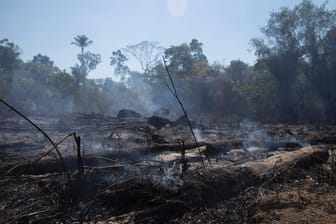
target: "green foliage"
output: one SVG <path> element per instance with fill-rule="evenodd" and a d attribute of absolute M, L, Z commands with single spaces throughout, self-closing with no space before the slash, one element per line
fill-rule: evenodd
<path fill-rule="evenodd" d="M 65 71 L 60 71 L 62 72 L 57 73 L 53 81 L 53 83 L 55 90 L 59 92 L 64 98 L 70 96 L 74 93 L 76 84 L 75 85 L 75 81 L 73 77 Z"/>
<path fill-rule="evenodd" d="M 331 74 L 333 69 L 328 66 L 331 56 L 327 59 L 332 51 L 328 46 L 333 43 L 325 43 L 333 40 L 327 37 L 332 35 L 332 31 L 336 24 L 336 16 L 335 11 L 330 11 L 326 9 L 326 5 L 317 6 L 308 0 L 304 0 L 292 9 L 286 8 L 282 8 L 277 12 L 272 12 L 267 24 L 262 30 L 265 36 L 265 39 L 252 39 L 251 43 L 255 47 L 258 60 L 256 67 L 262 70 L 268 70 L 274 77 L 280 90 L 278 100 L 280 113 L 284 115 L 284 119 L 295 119 L 301 115 L 300 103 L 305 102 L 304 108 L 314 108 L 317 110 L 310 110 L 315 114 L 316 120 L 321 114 L 314 111 L 322 109 L 324 114 L 328 111 L 332 111 L 335 104 L 332 95 L 333 90 L 336 83 Z M 317 103 L 307 100 L 301 90 L 314 93 L 315 99 L 320 102 Z M 310 89 L 303 88 L 303 86 L 310 86 Z M 311 82 L 309 85 L 303 82 Z M 300 76 L 304 77 L 299 80 Z M 321 107 L 322 104 L 326 106 Z"/>
<path fill-rule="evenodd" d="M 231 61 L 229 66 L 225 68 L 225 74 L 230 81 L 236 85 L 238 85 L 246 79 L 247 73 L 248 68 L 249 68 L 248 64 L 245 63 L 239 60 L 234 60 L 232 61 Z"/>
<path fill-rule="evenodd" d="M 0 69 L 5 73 L 9 73 L 14 71 L 19 64 L 20 62 L 19 58 L 20 52 L 20 50 L 18 46 L 13 43 L 8 41 L 8 39 L 2 39 L 4 40 L 0 40 Z"/>
<path fill-rule="evenodd" d="M 30 77 L 38 82 L 48 85 L 48 84 L 53 82 L 54 76 L 58 73 L 60 73 L 60 70 L 56 67 L 54 65 L 53 61 L 51 61 L 49 57 L 39 54 L 35 56 L 34 56 L 32 61 L 30 61 L 23 66 L 24 68 L 27 72 Z"/>
<path fill-rule="evenodd" d="M 186 79 L 192 75 L 192 66 L 193 62 L 191 52 L 188 44 L 185 43 L 178 46 L 173 46 L 165 50 L 165 59 L 169 62 L 168 67 L 171 72 L 179 79 Z"/>
<path fill-rule="evenodd" d="M 81 53 L 83 56 L 84 50 L 84 48 L 89 46 L 89 45 L 93 43 L 92 41 L 88 39 L 89 38 L 84 35 L 78 35 L 73 39 L 76 41 L 70 43 L 74 45 L 75 45 L 81 48 Z"/>
<path fill-rule="evenodd" d="M 209 74 L 209 67 L 207 57 L 203 54 L 202 43 L 193 38 L 189 44 L 184 43 L 180 45 L 176 46 L 172 46 L 165 50 L 165 60 L 169 61 L 168 67 L 172 74 L 175 74 L 178 80 L 191 81 L 196 78 L 207 78 Z"/>
<path fill-rule="evenodd" d="M 95 69 L 96 69 L 96 67 L 101 61 L 101 56 L 99 54 L 95 54 L 90 52 L 85 52 L 82 56 L 80 53 L 77 57 L 81 63 L 81 68 L 82 66 L 87 74 Z"/>
<path fill-rule="evenodd" d="M 86 52 L 85 53 L 84 49 L 94 42 L 88 39 L 89 38 L 84 35 L 77 35 L 74 39 L 75 41 L 70 43 L 77 46 L 81 48 L 81 53 L 77 55 L 80 65 L 76 64 L 75 66 L 71 68 L 72 72 L 73 75 L 76 81 L 77 85 L 80 85 L 84 83 L 86 78 L 89 73 L 95 69 L 97 65 L 101 62 L 101 57 L 99 54 L 95 54 L 88 51 Z"/>
<path fill-rule="evenodd" d="M 125 82 L 128 74 L 129 70 L 128 66 L 126 65 L 125 64 L 128 59 L 121 51 L 122 50 L 118 50 L 113 52 L 112 51 L 111 63 L 110 61 L 111 66 L 115 66 L 114 73 L 117 76 L 121 78 L 121 81 Z"/>
<path fill-rule="evenodd" d="M 20 50 L 18 46 L 13 43 L 8 41 L 8 39 L 2 39 L 4 40 L 0 40 L 0 96 L 5 97 L 9 95 L 9 92 L 11 88 L 12 78 L 13 74 L 17 69 L 19 66 L 21 62 L 19 58 L 20 54 Z"/>
<path fill-rule="evenodd" d="M 70 112 L 70 108 L 67 106 L 69 99 L 71 99 L 75 89 L 75 83 L 71 75 L 53 65 L 53 63 L 47 56 L 39 55 L 34 56 L 33 60 L 21 65 L 17 72 L 13 76 L 13 81 L 11 87 L 11 95 L 10 99 L 15 102 L 18 108 L 28 113 L 35 112 L 33 113 L 50 114 L 57 114 L 66 112 Z"/>

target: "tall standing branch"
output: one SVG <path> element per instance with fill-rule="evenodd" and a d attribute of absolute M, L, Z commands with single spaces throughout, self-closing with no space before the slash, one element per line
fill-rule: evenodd
<path fill-rule="evenodd" d="M 205 168 L 205 164 L 203 159 L 201 150 L 194 132 L 189 118 L 187 112 L 184 107 L 184 106 L 177 93 L 177 91 L 174 82 L 170 73 L 166 62 L 164 58 L 165 57 L 161 57 L 163 58 L 164 65 L 168 75 L 171 85 L 171 87 L 170 87 L 167 82 L 166 84 L 169 90 L 175 98 L 180 106 L 182 110 L 186 121 L 193 137 L 194 141 L 201 156 L 202 162 L 203 167 Z M 206 154 L 205 156 L 211 166 L 211 162 L 208 156 Z"/>

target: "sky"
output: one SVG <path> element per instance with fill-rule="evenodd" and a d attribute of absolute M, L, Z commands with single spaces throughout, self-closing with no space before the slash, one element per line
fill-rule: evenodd
<path fill-rule="evenodd" d="M 94 43 L 87 48 L 91 52 L 101 54 L 102 63 L 98 65 L 96 70 L 89 74 L 89 78 L 96 78 L 113 77 L 113 68 L 110 64 L 110 58 L 113 51 L 145 40 L 152 41 L 157 41 L 165 48 L 184 43 L 188 43 L 194 38 L 202 42 L 204 52 L 210 62 L 218 61 L 227 65 L 231 60 L 238 59 L 251 64 L 255 61 L 253 49 L 249 44 L 250 39 L 254 37 L 261 37 L 260 28 L 266 25 L 270 12 L 278 10 L 282 6 L 292 7 L 302 1 L 300 0 L 153 0 L 21 0 L 0 0 L 0 39 L 7 38 L 18 45 L 22 50 L 21 58 L 25 61 L 32 59 L 34 55 L 41 54 L 49 56 L 59 68 L 70 71 L 70 67 L 77 63 L 76 56 L 79 52 L 79 48 L 71 44 L 75 36 L 84 34 Z M 330 9 L 336 9 L 336 0 L 330 0 L 326 6 Z M 320 5 L 325 0 L 313 0 L 314 3 Z M 136 64 L 131 62 L 130 69 L 137 69 Z"/>

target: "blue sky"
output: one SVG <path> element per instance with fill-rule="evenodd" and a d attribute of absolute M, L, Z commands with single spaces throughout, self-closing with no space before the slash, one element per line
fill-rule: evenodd
<path fill-rule="evenodd" d="M 20 46 L 23 52 L 21 56 L 22 60 L 29 60 L 38 53 L 48 55 L 59 68 L 67 70 L 76 63 L 76 55 L 80 50 L 70 43 L 76 35 L 84 34 L 95 42 L 87 49 L 93 52 L 101 54 L 103 62 L 88 76 L 92 78 L 105 77 L 113 77 L 113 69 L 110 65 L 109 59 L 113 51 L 131 44 L 135 44 L 145 40 L 158 40 L 163 47 L 189 42 L 194 37 L 204 44 L 204 51 L 210 62 L 217 61 L 227 64 L 234 59 L 240 59 L 249 63 L 253 63 L 255 59 L 253 51 L 249 45 L 249 40 L 253 37 L 261 37 L 260 28 L 265 25 L 270 13 L 282 6 L 292 7 L 302 1 L 300 0 L 154 0 L 30 0 L 0 0 L 0 39 L 7 38 Z M 336 0 L 331 0 L 327 5 L 329 9 L 336 9 Z M 321 4 L 325 0 L 313 0 L 317 4 Z"/>

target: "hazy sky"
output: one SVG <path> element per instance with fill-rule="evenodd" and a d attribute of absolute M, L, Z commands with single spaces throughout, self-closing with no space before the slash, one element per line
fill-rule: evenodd
<path fill-rule="evenodd" d="M 113 51 L 131 44 L 135 44 L 144 40 L 158 40 L 163 47 L 189 42 L 194 37 L 204 44 L 204 51 L 210 62 L 217 61 L 228 63 L 233 59 L 239 59 L 253 64 L 255 59 L 249 43 L 250 38 L 261 36 L 260 28 L 265 25 L 270 13 L 282 6 L 292 7 L 302 0 L 28 0 L 0 0 L 0 39 L 7 38 L 20 46 L 23 52 L 21 58 L 25 60 L 29 60 L 38 53 L 48 55 L 59 68 L 67 70 L 76 63 L 76 56 L 80 49 L 70 43 L 76 35 L 85 34 L 94 42 L 88 49 L 93 52 L 101 54 L 102 62 L 89 77 L 100 77 L 113 76 L 113 69 L 110 65 L 110 57 Z M 327 8 L 336 9 L 336 0 L 330 0 Z M 325 0 L 313 0 L 317 4 L 321 4 Z"/>

